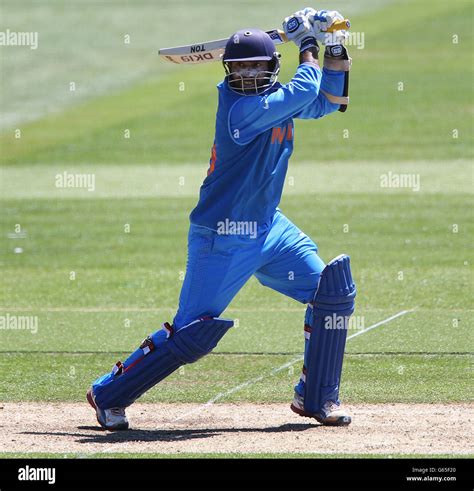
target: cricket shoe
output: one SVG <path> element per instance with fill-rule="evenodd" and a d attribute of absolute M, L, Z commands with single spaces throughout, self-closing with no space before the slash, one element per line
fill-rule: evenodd
<path fill-rule="evenodd" d="M 300 416 L 314 418 L 323 425 L 332 426 L 348 426 L 351 422 L 351 418 L 346 411 L 345 411 L 337 404 L 333 401 L 328 401 L 324 404 L 322 412 L 313 414 L 304 410 L 304 401 L 301 395 L 295 393 L 294 399 L 290 407 L 292 411 L 300 415 Z"/>
<path fill-rule="evenodd" d="M 103 410 L 98 407 L 95 402 L 95 399 L 92 388 L 87 391 L 87 400 L 91 406 L 95 409 L 98 423 L 105 429 L 112 431 L 125 430 L 129 429 L 129 423 L 125 413 L 125 408 L 112 408 Z"/>

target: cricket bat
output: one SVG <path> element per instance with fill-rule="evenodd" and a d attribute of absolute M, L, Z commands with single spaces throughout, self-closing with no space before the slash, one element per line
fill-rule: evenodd
<path fill-rule="evenodd" d="M 182 46 L 177 47 L 163 48 L 159 50 L 159 56 L 164 60 L 178 64 L 198 64 L 216 61 L 221 61 L 221 57 L 224 51 L 228 38 Z M 266 31 L 276 45 L 289 42 L 284 32 L 278 29 Z M 350 28 L 350 21 L 346 19 L 335 23 L 325 32 L 333 32 L 339 30 L 346 30 Z"/>

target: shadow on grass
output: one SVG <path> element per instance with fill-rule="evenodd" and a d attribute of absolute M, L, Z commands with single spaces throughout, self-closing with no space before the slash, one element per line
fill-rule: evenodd
<path fill-rule="evenodd" d="M 100 443 L 105 444 L 127 442 L 147 442 L 154 441 L 173 442 L 207 438 L 221 435 L 227 433 L 279 433 L 303 431 L 311 429 L 317 428 L 321 425 L 315 424 L 285 424 L 276 427 L 260 428 L 234 428 L 192 429 L 154 430 L 147 430 L 133 429 L 125 431 L 121 431 L 111 432 L 95 426 L 80 426 L 76 428 L 79 430 L 85 430 L 93 432 L 89 434 L 84 433 L 66 432 L 40 432 L 30 431 L 21 433 L 31 435 L 42 435 L 55 436 L 78 437 L 77 443 Z"/>

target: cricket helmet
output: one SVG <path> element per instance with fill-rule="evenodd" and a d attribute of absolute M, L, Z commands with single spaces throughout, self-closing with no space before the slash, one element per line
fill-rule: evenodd
<path fill-rule="evenodd" d="M 276 83 L 280 69 L 280 64 L 279 60 L 281 56 L 275 49 L 274 43 L 270 36 L 264 31 L 257 29 L 243 29 L 233 34 L 227 42 L 223 58 L 223 63 L 229 88 L 238 93 L 245 95 L 252 95 L 261 94 L 269 89 Z M 268 70 L 259 70 L 258 68 L 244 69 L 232 72 L 230 63 L 235 62 L 256 62 L 264 61 L 268 62 Z"/>

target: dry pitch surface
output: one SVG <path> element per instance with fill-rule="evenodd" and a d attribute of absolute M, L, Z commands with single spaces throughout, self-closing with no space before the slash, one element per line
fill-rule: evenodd
<path fill-rule="evenodd" d="M 196 453 L 286 453 L 383 454 L 473 454 L 473 440 L 474 404 L 395 404 L 347 406 L 353 417 L 353 424 L 346 428 L 323 427 L 313 420 L 299 417 L 291 412 L 287 404 L 217 404 L 210 406 L 195 404 L 137 404 L 128 409 L 132 430 L 125 432 L 106 432 L 97 427 L 93 410 L 85 403 L 0 403 L 0 452 L 99 453 L 152 453 L 175 454 L 191 452 Z"/>

